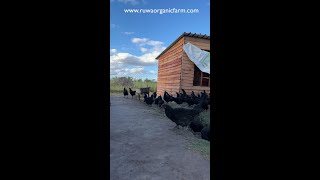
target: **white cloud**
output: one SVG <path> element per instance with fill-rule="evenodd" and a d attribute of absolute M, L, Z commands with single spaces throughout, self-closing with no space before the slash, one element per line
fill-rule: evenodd
<path fill-rule="evenodd" d="M 134 34 L 134 32 L 121 32 L 126 35 L 130 35 Z"/>
<path fill-rule="evenodd" d="M 129 75 L 129 76 L 133 74 L 144 74 L 144 67 L 142 66 L 136 66 L 132 68 L 110 68 L 110 75 L 117 76 L 125 76 Z"/>
<path fill-rule="evenodd" d="M 162 46 L 163 42 L 151 40 L 147 38 L 133 38 L 131 43 L 137 44 L 140 46 L 148 45 L 152 47 L 148 49 L 144 47 L 141 47 L 140 50 L 144 54 L 140 56 L 132 55 L 134 54 L 120 52 L 114 51 L 115 53 L 110 56 L 110 63 L 113 64 L 122 64 L 140 66 L 150 66 L 158 64 L 155 58 L 166 48 Z"/>
<path fill-rule="evenodd" d="M 163 42 L 157 41 L 152 41 L 152 40 L 146 43 L 151 46 L 159 46 L 163 44 Z"/>
<path fill-rule="evenodd" d="M 126 4 L 129 3 L 133 5 L 139 4 L 139 0 L 117 0 L 117 2 L 124 3 Z M 114 2 L 116 0 L 110 0 L 110 2 Z"/>
<path fill-rule="evenodd" d="M 140 46 L 148 45 L 153 46 L 159 46 L 163 45 L 163 42 L 159 41 L 154 41 L 147 38 L 134 38 L 133 37 L 132 42 L 139 45 Z"/>
<path fill-rule="evenodd" d="M 142 72 L 144 69 L 144 67 L 134 67 L 136 68 L 129 69 L 125 69 L 125 70 L 130 72 L 131 73 L 142 73 Z"/>
<path fill-rule="evenodd" d="M 149 73 L 152 74 L 157 74 L 157 72 L 152 70 L 150 70 Z"/>
<path fill-rule="evenodd" d="M 137 66 L 129 67 L 121 66 L 120 68 L 115 66 L 110 66 L 110 75 L 113 76 L 119 76 L 117 77 L 126 76 L 130 76 L 137 77 L 136 75 L 138 75 L 138 77 L 141 77 L 148 74 L 151 75 L 156 75 L 157 73 L 157 71 L 152 70 L 146 71 L 144 66 Z"/>
<path fill-rule="evenodd" d="M 132 39 L 132 43 L 134 43 L 140 45 L 145 45 L 146 43 L 149 39 L 145 38 L 134 38 Z"/>
<path fill-rule="evenodd" d="M 110 49 L 110 54 L 113 55 L 117 53 L 117 50 L 115 49 Z"/>
<path fill-rule="evenodd" d="M 156 75 L 157 73 L 158 72 L 152 70 L 148 71 L 145 71 L 144 68 L 146 66 L 156 66 L 157 64 L 157 60 L 155 59 L 166 47 L 163 46 L 163 42 L 151 40 L 147 38 L 134 38 L 130 41 L 134 44 L 139 45 L 139 49 L 143 54 L 139 56 L 124 52 L 119 52 L 118 50 L 114 49 L 110 49 L 110 71 L 111 75 L 121 76 L 125 76 L 127 75 L 140 73 L 141 74 L 149 74 Z M 151 48 L 145 48 L 146 45 L 150 47 Z M 134 67 L 132 68 L 128 68 L 129 66 Z"/>
<path fill-rule="evenodd" d="M 144 53 L 147 52 L 148 49 L 142 47 L 142 48 L 139 49 Z"/>
<path fill-rule="evenodd" d="M 131 65 L 135 65 L 139 66 L 140 65 L 145 66 L 149 66 L 156 65 L 157 61 L 155 59 L 156 56 L 152 53 L 143 54 L 142 56 L 137 56 L 127 53 L 116 53 L 118 54 L 111 55 L 110 58 L 110 63 L 113 64 L 122 64 Z"/>

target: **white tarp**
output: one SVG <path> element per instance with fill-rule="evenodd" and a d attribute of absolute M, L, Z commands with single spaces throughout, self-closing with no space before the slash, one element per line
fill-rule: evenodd
<path fill-rule="evenodd" d="M 188 43 L 184 45 L 183 48 L 190 60 L 203 72 L 210 74 L 210 53 L 206 51 L 201 50 L 201 49 L 194 45 L 190 43 Z"/>

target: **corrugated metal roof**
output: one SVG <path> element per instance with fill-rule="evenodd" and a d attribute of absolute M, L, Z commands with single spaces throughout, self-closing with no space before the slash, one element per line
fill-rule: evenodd
<path fill-rule="evenodd" d="M 181 35 L 169 46 L 159 55 L 155 58 L 157 59 L 169 49 L 177 42 L 183 37 L 185 36 L 197 38 L 208 39 L 210 40 L 210 36 L 206 35 L 207 34 L 202 35 L 201 33 L 199 34 L 188 32 L 190 33 L 185 32 Z"/>

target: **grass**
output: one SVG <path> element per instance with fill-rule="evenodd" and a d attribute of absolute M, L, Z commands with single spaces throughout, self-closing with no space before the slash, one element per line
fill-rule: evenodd
<path fill-rule="evenodd" d="M 205 126 L 209 126 L 210 124 L 210 111 L 206 112 L 207 111 L 204 111 L 200 113 L 198 117 L 200 121 Z"/>
<path fill-rule="evenodd" d="M 201 154 L 206 158 L 210 159 L 210 142 L 206 140 L 197 138 L 192 138 L 191 142 L 190 140 L 189 148 L 190 148 L 195 151 L 200 152 L 200 154 Z"/>
<path fill-rule="evenodd" d="M 197 138 L 193 138 L 195 139 L 191 140 L 191 148 L 196 151 L 200 152 L 201 154 L 207 158 L 210 158 L 210 141 L 208 141 L 203 139 Z M 206 112 L 207 111 L 204 111 L 200 113 L 198 117 L 195 117 L 205 126 L 203 127 L 210 126 L 210 111 Z"/>

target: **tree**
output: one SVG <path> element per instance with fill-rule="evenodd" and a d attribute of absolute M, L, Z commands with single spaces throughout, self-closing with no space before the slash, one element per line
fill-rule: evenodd
<path fill-rule="evenodd" d="M 147 78 L 143 81 L 146 83 L 151 83 L 152 81 Z"/>
<path fill-rule="evenodd" d="M 133 84 L 133 79 L 130 77 L 119 77 L 121 78 L 117 78 L 116 81 L 118 85 L 125 87 L 129 87 L 133 86 L 134 82 Z"/>

